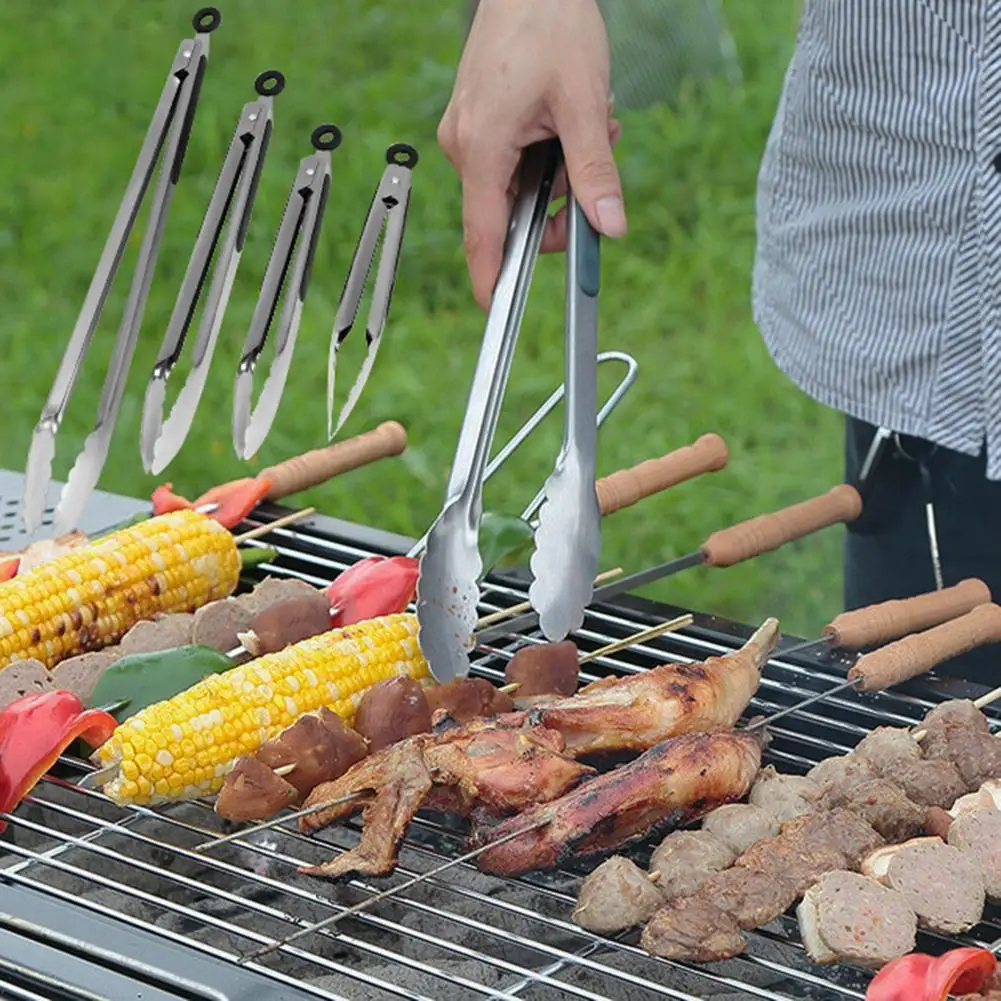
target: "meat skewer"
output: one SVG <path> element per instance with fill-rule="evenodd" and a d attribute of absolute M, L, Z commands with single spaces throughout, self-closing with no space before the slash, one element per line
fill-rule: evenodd
<path fill-rule="evenodd" d="M 628 766 L 591 780 L 590 785 L 603 782 L 603 794 L 623 803 L 629 802 L 634 811 L 617 836 L 632 839 L 640 828 L 648 830 L 655 817 L 663 817 L 665 803 L 673 797 L 677 811 L 695 813 L 716 804 L 705 801 L 697 788 L 700 770 L 714 769 L 712 781 L 718 785 L 718 794 L 725 799 L 738 798 L 744 794 L 758 769 L 763 741 L 760 736 L 718 732 L 686 734 L 650 749 L 648 760 L 640 767 L 645 755 Z M 512 825 L 499 824 L 489 841 L 428 871 L 413 877 L 329 918 L 301 929 L 242 958 L 240 962 L 246 962 L 278 949 L 313 932 L 328 928 L 347 917 L 368 910 L 377 903 L 459 865 L 479 859 L 491 851 L 496 852 L 559 822 L 558 813 L 543 810 L 528 819 L 521 815 L 512 819 Z M 689 766 L 691 787 L 671 792 L 665 781 L 685 761 Z M 595 821 L 600 824 L 602 811 L 595 811 Z M 696 760 L 700 767 L 693 772 L 690 767 Z"/>
<path fill-rule="evenodd" d="M 861 656 L 848 672 L 848 679 L 832 688 L 777 711 L 751 726 L 762 726 L 851 688 L 867 692 L 884 690 L 920 676 L 945 661 L 981 646 L 1001 642 L 1001 606 L 991 602 L 980 605 L 958 618 L 940 624 L 924 631 L 912 634 Z"/>

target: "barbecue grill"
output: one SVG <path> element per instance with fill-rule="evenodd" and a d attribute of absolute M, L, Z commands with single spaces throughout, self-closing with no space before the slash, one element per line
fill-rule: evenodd
<path fill-rule="evenodd" d="M 90 765 L 65 757 L 10 816 L 0 842 L 0 997 L 16 999 L 243 1001 L 251 999 L 429 999 L 433 1001 L 590 999 L 756 1001 L 838 1001 L 863 997 L 869 976 L 851 967 L 814 965 L 804 955 L 794 919 L 785 917 L 750 935 L 747 954 L 726 962 L 693 967 L 650 957 L 638 947 L 638 932 L 609 939 L 593 935 L 569 921 L 584 867 L 509 879 L 486 876 L 472 864 L 453 867 L 349 919 L 250 962 L 246 955 L 463 853 L 465 829 L 445 816 L 422 812 L 412 824 L 392 877 L 331 883 L 296 874 L 297 865 L 315 863 L 357 843 L 360 820 L 348 821 L 309 839 L 286 827 L 248 835 L 203 855 L 195 846 L 230 830 L 203 801 L 150 808 L 121 808 L 75 784 Z M 785 771 L 803 772 L 827 755 L 844 753 L 876 725 L 911 725 L 939 700 L 984 694 L 980 687 L 940 672 L 891 691 L 867 695 L 845 692 L 776 721 L 765 759 Z M 248 572 L 247 584 L 266 574 L 292 576 L 322 586 L 362 556 L 406 552 L 414 540 L 318 515 L 256 540 L 278 551 L 278 559 Z M 695 613 L 693 626 L 588 664 L 584 678 L 641 671 L 669 659 L 701 659 L 738 648 L 751 629 L 715 616 Z M 843 682 L 848 661 L 828 650 L 773 659 L 746 716 L 771 712 Z M 582 650 L 592 650 L 677 614 L 680 610 L 631 596 L 590 608 L 575 640 Z M 1001 909 L 988 905 L 982 923 L 962 939 L 920 932 L 917 950 L 934 953 L 962 944 L 1001 948 Z M 0 471 L 0 546 L 14 550 L 25 542 L 16 516 L 23 478 Z M 141 501 L 99 493 L 93 497 L 81 526 L 95 531 L 147 508 Z M 537 631 L 507 636 L 475 654 L 474 673 L 496 680 L 518 645 L 541 641 Z M 525 600 L 528 579 L 513 575 L 489 577 L 482 596 L 484 614 Z M 288 509 L 266 504 L 253 512 L 252 524 L 272 522 Z"/>

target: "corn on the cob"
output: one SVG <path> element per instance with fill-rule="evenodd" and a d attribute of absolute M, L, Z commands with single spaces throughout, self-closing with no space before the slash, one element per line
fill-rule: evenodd
<path fill-rule="evenodd" d="M 208 676 L 178 696 L 145 708 L 121 724 L 94 756 L 102 769 L 118 765 L 118 774 L 102 788 L 114 802 L 146 805 L 211 795 L 221 788 L 226 775 L 239 757 L 251 754 L 302 715 L 324 706 L 336 712 L 348 726 L 353 724 L 355 711 L 366 690 L 379 681 L 403 674 L 420 681 L 430 681 L 430 672 L 418 646 L 416 615 L 399 613 L 335 629 L 218 674 Z"/>
<path fill-rule="evenodd" d="M 182 510 L 152 518 L 105 536 L 37 566 L 0 584 L 0 669 L 18 660 L 36 658 L 49 667 L 68 657 L 115 643 L 138 621 L 153 618 L 156 613 L 192 611 L 213 600 L 229 596 L 238 585 L 241 562 L 232 534 L 215 520 L 193 510 Z"/>

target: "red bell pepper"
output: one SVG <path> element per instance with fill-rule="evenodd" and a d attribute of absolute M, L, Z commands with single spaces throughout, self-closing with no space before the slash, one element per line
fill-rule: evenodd
<path fill-rule="evenodd" d="M 0 582 L 6 581 L 15 577 L 18 571 L 20 563 L 20 557 L 14 557 L 6 558 L 0 561 Z"/>
<path fill-rule="evenodd" d="M 394 557 L 374 556 L 360 560 L 341 573 L 325 591 L 331 603 L 333 626 L 338 627 L 404 611 L 414 596 L 418 575 L 418 560 L 412 557 L 398 556 Z"/>
<path fill-rule="evenodd" d="M 79 737 L 95 749 L 105 743 L 119 723 L 113 716 L 101 710 L 85 710 L 79 698 L 69 691 L 57 690 L 25 695 L 11 703 L 0 713 L 0 813 L 11 813 L 22 799 L 48 771 L 71 743 Z M 6 825 L 0 820 L 0 833 Z"/>
<path fill-rule="evenodd" d="M 995 956 L 988 950 L 976 948 L 956 948 L 938 957 L 914 953 L 906 955 L 890 962 L 880 970 L 871 982 L 865 996 L 866 1001 L 945 1001 L 951 995 L 973 994 L 982 991 L 994 974 L 997 964 Z"/>
<path fill-rule="evenodd" d="M 182 509 L 199 509 L 210 507 L 208 515 L 230 529 L 242 522 L 267 494 L 272 485 L 270 478 L 260 477 L 243 478 L 212 488 L 193 502 L 173 492 L 172 483 L 166 483 L 156 488 L 152 494 L 153 514 L 158 515 Z"/>
<path fill-rule="evenodd" d="M 172 483 L 168 482 L 159 486 L 152 493 L 153 516 L 157 516 L 181 510 L 190 509 L 195 506 L 185 498 L 174 493 Z"/>

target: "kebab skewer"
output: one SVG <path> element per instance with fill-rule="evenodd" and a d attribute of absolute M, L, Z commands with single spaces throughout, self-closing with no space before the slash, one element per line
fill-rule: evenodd
<path fill-rule="evenodd" d="M 363 911 L 376 902 L 456 865 L 493 856 L 494 861 L 485 863 L 489 871 L 513 875 L 536 868 L 541 860 L 547 867 L 564 860 L 567 854 L 546 841 L 545 833 L 559 824 L 566 825 L 577 843 L 586 845 L 591 832 L 600 839 L 602 850 L 609 851 L 620 845 L 608 834 L 611 818 L 620 819 L 619 808 L 628 802 L 629 808 L 623 828 L 627 842 L 638 836 L 635 820 L 644 816 L 663 816 L 652 811 L 649 802 L 631 800 L 629 787 L 612 781 L 613 772 L 594 779 L 564 797 L 532 809 L 527 817 L 516 816 L 495 826 L 488 835 L 481 833 L 479 844 L 460 858 L 421 875 L 356 906 L 351 913 Z M 989 642 L 990 634 L 968 619 L 962 629 L 948 631 L 949 647 L 941 641 L 935 647 L 941 659 L 946 659 L 960 650 Z M 586 813 L 588 799 L 584 794 L 596 784 L 622 790 L 617 796 L 614 791 L 606 795 L 605 805 L 614 812 L 599 811 L 584 822 L 574 823 L 574 819 Z M 883 662 L 883 675 L 872 669 L 868 674 L 870 685 L 878 684 L 879 677 L 889 684 L 900 683 L 900 657 L 888 657 Z M 282 947 L 289 941 L 328 927 L 342 919 L 343 912 L 254 953 L 254 958 Z M 712 740 L 716 734 L 684 734 L 667 741 L 667 745 Z M 925 658 L 911 656 L 909 662 L 916 675 L 929 668 Z M 760 723 L 728 736 L 749 740 L 755 739 L 751 731 L 760 729 Z M 991 619 L 1001 623 L 1001 607 L 992 605 Z M 679 781 L 677 771 L 671 768 L 669 786 Z M 524 848 L 521 854 L 514 846 L 520 842 Z M 635 767 L 642 757 L 624 768 Z M 567 811 L 570 816 L 561 816 L 561 811 Z"/>
<path fill-rule="evenodd" d="M 671 734 L 670 706 L 681 692 L 687 705 L 705 703 L 708 715 L 701 719 L 692 714 L 686 723 L 675 721 L 676 727 L 698 729 L 733 724 L 757 689 L 761 657 L 769 657 L 770 646 L 778 639 L 776 634 L 758 647 L 752 659 L 738 658 L 725 675 L 729 688 L 722 697 L 704 690 L 695 679 L 702 666 L 669 664 L 625 678 L 606 678 L 572 694 L 576 681 L 565 692 L 566 697 L 551 695 L 529 713 L 509 713 L 503 718 L 509 726 L 529 720 L 558 729 L 564 737 L 570 753 L 577 754 L 626 749 L 641 751 Z M 530 686 L 537 675 L 545 675 L 558 681 L 550 690 L 557 693 L 566 679 L 550 668 L 564 666 L 562 656 L 557 665 L 532 663 L 527 678 Z M 321 812 L 323 794 L 311 791 L 306 809 L 271 822 L 280 823 Z M 670 621 L 610 645 L 614 648 L 638 642 L 678 624 Z M 859 636 L 867 621 L 878 624 L 886 619 L 884 606 L 874 606 L 867 619 L 857 616 Z M 336 790 L 327 793 L 337 807 L 363 795 Z M 952 596 L 939 594 L 936 599 L 940 615 L 956 608 Z M 930 595 L 913 599 L 926 617 L 934 613 Z M 906 604 L 894 621 L 902 627 L 914 620 Z M 547 647 L 527 648 L 545 654 L 574 644 L 563 643 Z M 261 769 L 258 784 L 262 787 L 279 785 Z M 728 712 L 719 712 L 718 698 L 733 700 Z M 609 652 L 608 647 L 580 657 L 582 661 Z M 231 802 L 244 809 L 235 796 L 222 807 L 227 811 Z M 283 804 L 276 795 L 273 800 L 275 813 Z M 574 653 L 574 673 L 579 654 Z M 237 782 L 238 776 L 226 782 Z"/>

